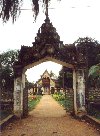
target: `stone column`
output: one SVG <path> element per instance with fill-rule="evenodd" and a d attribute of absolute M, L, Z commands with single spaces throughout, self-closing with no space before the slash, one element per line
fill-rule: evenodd
<path fill-rule="evenodd" d="M 77 97 L 76 95 L 77 101 L 77 114 L 82 113 L 82 114 L 86 114 L 85 103 L 85 82 L 84 69 L 78 69 L 76 73 L 76 77 L 77 81 L 76 86 L 77 84 L 76 88 L 77 92 Z"/>
<path fill-rule="evenodd" d="M 22 89 L 26 88 L 25 87 L 25 72 L 23 72 L 22 75 Z"/>
<path fill-rule="evenodd" d="M 73 99 L 74 103 L 74 114 L 77 115 L 77 98 L 76 100 L 77 95 L 76 84 L 76 72 L 74 68 L 73 73 L 73 85 L 74 97 Z"/>
<path fill-rule="evenodd" d="M 23 70 L 22 77 L 22 86 L 21 91 L 22 89 L 21 93 L 22 91 L 22 102 L 21 100 L 22 104 L 21 102 L 22 106 L 22 110 L 23 114 L 22 113 L 23 117 L 27 117 L 28 115 L 28 88 L 25 88 L 25 72 Z"/>
<path fill-rule="evenodd" d="M 14 79 L 14 115 L 18 117 L 21 117 L 23 113 L 23 105 L 22 100 L 23 102 L 23 97 L 22 84 L 22 77 L 18 77 Z"/>

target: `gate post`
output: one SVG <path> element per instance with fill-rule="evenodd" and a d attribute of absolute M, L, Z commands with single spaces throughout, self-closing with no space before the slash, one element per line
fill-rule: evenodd
<path fill-rule="evenodd" d="M 73 84 L 74 96 L 73 100 L 74 102 L 73 101 L 74 107 L 74 114 L 77 115 L 77 96 L 76 83 L 76 72 L 74 68 L 73 73 Z"/>
<path fill-rule="evenodd" d="M 76 85 L 76 89 L 77 93 L 76 97 L 77 107 L 77 114 L 78 116 L 82 116 L 86 114 L 85 103 L 85 70 L 83 69 L 77 69 L 76 74 L 76 82 L 77 80 Z"/>
<path fill-rule="evenodd" d="M 28 114 L 28 92 L 26 92 L 27 90 L 25 88 L 25 72 L 24 72 L 21 74 L 23 75 L 14 79 L 14 115 L 19 118 L 24 117 L 22 116 L 27 116 Z M 25 96 L 25 100 L 24 98 Z"/>
<path fill-rule="evenodd" d="M 23 114 L 23 97 L 22 84 L 22 77 L 18 77 L 14 79 L 14 115 L 17 117 L 21 117 Z"/>
<path fill-rule="evenodd" d="M 25 72 L 23 72 L 22 75 L 22 84 L 23 98 L 22 102 L 23 104 L 23 117 L 27 117 L 28 115 L 28 88 L 25 88 Z"/>

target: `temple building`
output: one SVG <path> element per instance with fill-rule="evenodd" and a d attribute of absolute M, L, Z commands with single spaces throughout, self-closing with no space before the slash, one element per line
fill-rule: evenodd
<path fill-rule="evenodd" d="M 43 74 L 42 73 L 41 77 L 37 82 L 38 91 L 41 90 L 42 90 L 42 93 L 45 94 L 51 94 L 52 92 L 50 91 L 55 90 L 56 84 L 56 80 L 53 76 L 53 79 L 50 74 L 46 69 Z"/>

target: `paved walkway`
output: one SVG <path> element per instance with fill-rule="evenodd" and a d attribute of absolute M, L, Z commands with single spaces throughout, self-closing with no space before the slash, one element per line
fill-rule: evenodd
<path fill-rule="evenodd" d="M 66 116 L 66 112 L 63 107 L 60 106 L 52 97 L 53 96 L 48 95 L 44 95 L 41 100 L 40 102 L 35 109 L 36 110 L 34 110 L 31 112 L 29 113 L 35 117 L 59 117 Z"/>
<path fill-rule="evenodd" d="M 14 121 L 14 123 L 9 124 L 9 126 L 2 132 L 2 136 L 100 136 L 99 132 L 88 124 L 84 122 L 81 122 L 72 118 L 72 117 L 67 114 L 66 113 L 64 109 L 49 95 L 44 95 L 41 100 L 40 102 L 32 112 L 30 112 L 30 114 L 27 118 L 20 120 Z"/>

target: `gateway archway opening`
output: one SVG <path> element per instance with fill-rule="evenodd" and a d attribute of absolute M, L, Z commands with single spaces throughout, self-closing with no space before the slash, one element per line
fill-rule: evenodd
<path fill-rule="evenodd" d="M 27 85 L 28 85 L 27 81 L 25 85 L 26 90 L 23 90 L 27 92 L 28 94 L 28 99 L 29 105 L 28 109 L 33 109 L 29 107 L 31 106 L 31 104 L 34 100 L 33 101 L 31 100 L 35 98 L 36 101 L 36 96 L 38 99 L 38 96 L 43 95 L 53 95 L 57 94 L 62 95 L 62 96 L 65 100 L 64 100 L 63 101 L 65 107 L 67 104 L 67 108 L 65 109 L 69 109 L 68 108 L 67 100 L 69 102 L 71 106 L 69 106 L 71 110 L 72 108 L 73 110 L 73 83 L 72 70 L 62 66 L 62 65 L 52 62 L 48 61 L 47 62 L 43 62 L 43 63 L 36 66 L 26 71 L 25 74 L 31 83 L 30 82 L 28 87 Z M 27 105 L 27 103 L 26 98 L 24 103 Z M 29 77 L 29 73 L 30 71 L 30 75 Z M 71 99 L 69 98 L 71 95 Z M 66 99 L 67 101 L 65 103 L 65 101 Z M 28 93 L 27 91 L 28 89 Z"/>
<path fill-rule="evenodd" d="M 25 84 L 25 88 L 23 92 L 25 99 L 24 97 L 23 103 L 23 107 L 25 111 L 24 112 L 24 117 L 27 113 L 28 115 L 28 110 L 29 109 L 25 110 L 25 107 L 28 108 L 28 100 L 33 100 L 30 98 L 34 98 L 35 94 L 36 96 L 41 95 L 48 95 L 57 93 L 62 94 L 66 98 L 70 91 L 71 96 L 70 94 L 71 98 L 72 97 L 70 101 L 71 101 L 72 105 L 73 103 L 73 83 L 70 82 L 73 82 L 73 77 L 70 78 L 72 78 L 69 83 L 69 85 L 67 82 L 68 80 L 66 76 L 67 76 L 67 71 L 69 72 L 67 67 L 63 66 L 63 65 L 48 61 L 44 62 L 43 62 L 35 66 L 34 67 L 33 64 L 29 67 L 32 67 L 33 66 L 33 73 L 31 69 L 31 75 L 33 78 L 33 80 L 30 81 L 35 81 L 34 84 L 34 88 L 32 85 L 32 88 L 28 89 Z M 27 69 L 25 73 L 22 73 L 26 75 L 28 71 L 28 73 L 29 73 L 28 69 Z M 70 72 L 72 72 L 72 68 L 69 68 Z M 64 106 L 66 104 L 67 106 L 67 103 L 64 102 Z M 39 71 L 40 73 L 39 77 L 38 75 Z M 36 80 L 35 77 L 36 79 L 36 75 L 37 76 L 38 76 Z M 49 72 L 52 70 L 52 73 Z M 73 107 L 70 108 L 73 109 Z M 60 71 L 60 76 L 59 74 Z M 53 76 L 51 75 L 54 74 Z M 30 106 L 30 101 L 29 104 Z M 28 66 L 26 67 L 28 68 Z M 26 97 L 27 95 L 27 99 Z"/>
<path fill-rule="evenodd" d="M 62 68 L 62 65 L 49 61 L 45 62 L 44 62 L 38 65 L 33 67 L 33 68 L 27 70 L 25 73 L 27 76 L 27 80 L 28 78 L 29 82 L 33 82 L 35 86 L 36 85 L 39 89 L 43 90 L 43 93 L 44 95 L 46 91 L 47 93 L 47 89 L 49 92 L 49 87 L 51 91 L 51 86 L 52 88 L 55 87 L 55 82 L 56 82 L 58 78 L 59 72 Z"/>

